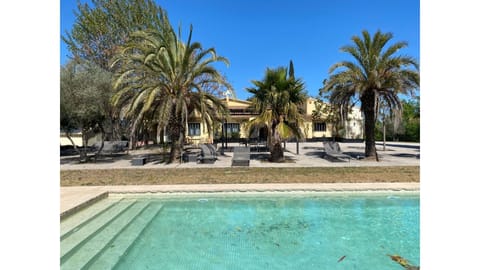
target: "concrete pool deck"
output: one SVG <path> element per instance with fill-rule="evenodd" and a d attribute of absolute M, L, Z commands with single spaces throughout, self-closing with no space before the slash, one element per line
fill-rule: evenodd
<path fill-rule="evenodd" d="M 131 186 L 94 186 L 60 187 L 60 214 L 61 218 L 65 217 L 88 205 L 108 196 L 109 193 L 150 193 L 215 192 L 243 192 L 294 191 L 406 191 L 419 191 L 420 183 L 319 183 L 315 184 L 239 184 L 209 185 L 165 185 L 145 186 L 141 185 Z M 321 142 L 313 142 L 311 143 L 300 143 L 299 154 L 296 155 L 296 143 L 287 143 L 285 157 L 294 161 L 292 162 L 275 164 L 253 159 L 250 163 L 250 167 L 341 167 L 350 166 L 354 167 L 367 166 L 420 166 L 420 145 L 416 143 L 409 143 L 387 142 L 385 151 L 383 151 L 382 145 L 377 143 L 377 151 L 381 162 L 352 159 L 350 162 L 332 162 L 322 158 L 323 146 Z M 178 164 L 148 163 L 143 166 L 132 166 L 131 159 L 136 154 L 129 154 L 130 158 L 121 158 L 103 163 L 80 164 L 73 162 L 69 162 L 61 158 L 61 170 L 95 169 L 140 168 L 148 169 L 155 168 L 226 168 L 231 167 L 232 152 L 220 157 L 214 164 L 199 164 L 192 162 Z M 364 143 L 340 143 L 342 150 L 354 156 L 361 155 L 364 150 Z M 251 154 L 262 154 L 253 152 Z"/>

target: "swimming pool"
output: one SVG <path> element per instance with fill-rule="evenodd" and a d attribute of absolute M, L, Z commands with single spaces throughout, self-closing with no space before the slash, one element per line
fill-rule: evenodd
<path fill-rule="evenodd" d="M 61 269 L 152 269 L 370 269 L 403 269 L 387 255 L 399 255 L 414 265 L 419 265 L 420 257 L 419 232 L 419 194 L 410 192 L 341 193 L 335 192 L 273 193 L 150 195 L 113 195 L 61 221 Z"/>

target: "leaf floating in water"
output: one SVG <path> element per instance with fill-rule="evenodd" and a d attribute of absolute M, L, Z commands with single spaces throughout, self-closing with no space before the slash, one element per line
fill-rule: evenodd
<path fill-rule="evenodd" d="M 402 257 L 398 255 L 388 255 L 392 260 L 398 263 L 404 267 L 408 266 L 409 264 L 407 260 Z"/>
<path fill-rule="evenodd" d="M 410 270 L 418 270 L 421 268 L 418 266 L 412 266 L 407 260 L 402 257 L 398 255 L 389 255 L 387 254 L 391 259 L 399 264 L 405 268 L 405 269 Z"/>
<path fill-rule="evenodd" d="M 338 261 L 336 262 L 338 263 L 342 261 L 346 258 L 346 255 L 345 255 L 341 257 L 340 257 Z"/>

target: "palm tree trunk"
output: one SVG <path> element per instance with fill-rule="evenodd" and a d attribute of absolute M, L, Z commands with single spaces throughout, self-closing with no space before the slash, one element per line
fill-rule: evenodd
<path fill-rule="evenodd" d="M 180 157 L 181 151 L 183 145 L 185 134 L 185 128 L 181 121 L 180 122 L 181 117 L 178 117 L 172 116 L 171 122 L 168 128 L 168 129 L 170 133 L 171 141 L 171 145 L 169 158 L 168 163 L 172 163 L 172 162 L 176 161 L 177 157 Z"/>
<path fill-rule="evenodd" d="M 386 151 L 386 127 L 385 120 L 383 120 L 383 151 Z"/>
<path fill-rule="evenodd" d="M 280 141 L 279 141 L 274 144 L 272 149 L 270 153 L 270 161 L 273 162 L 280 162 L 284 161 L 284 152 Z"/>
<path fill-rule="evenodd" d="M 275 121 L 272 126 L 271 134 L 272 134 L 271 138 L 270 155 L 270 161 L 273 162 L 280 162 L 284 161 L 284 150 L 282 147 L 280 137 L 276 128 L 277 125 Z"/>
<path fill-rule="evenodd" d="M 168 159 L 167 163 L 171 163 L 175 161 L 177 156 L 181 155 L 180 154 L 180 145 L 179 138 L 172 138 L 175 136 L 172 136 L 171 146 L 169 155 L 169 159 Z"/>
<path fill-rule="evenodd" d="M 376 153 L 375 142 L 375 103 L 376 99 L 375 94 L 372 90 L 368 93 L 365 93 L 361 98 L 362 106 L 365 119 L 364 132 L 365 130 L 365 158 L 374 158 L 374 157 L 378 160 Z"/>

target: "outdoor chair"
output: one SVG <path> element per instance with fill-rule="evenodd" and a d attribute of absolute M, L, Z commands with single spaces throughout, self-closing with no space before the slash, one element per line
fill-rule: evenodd
<path fill-rule="evenodd" d="M 213 155 L 216 160 L 217 156 L 217 152 L 216 147 L 212 144 L 208 143 L 210 144 L 206 144 L 206 145 L 210 150 L 211 154 Z"/>
<path fill-rule="evenodd" d="M 202 153 L 198 156 L 197 161 L 201 163 L 207 163 L 211 164 L 215 162 L 217 160 L 215 148 L 211 148 L 214 146 L 209 146 L 206 144 L 200 144 L 201 152 Z"/>
<path fill-rule="evenodd" d="M 343 153 L 338 142 L 328 141 L 324 141 L 323 143 L 326 156 L 341 160 L 344 159 L 348 159 L 349 161 L 351 160 L 351 156 Z"/>
<path fill-rule="evenodd" d="M 128 151 L 128 141 L 104 141 L 104 145 L 100 154 L 107 154 L 111 155 L 115 153 L 123 153 L 127 151 Z M 98 142 L 94 144 L 93 149 L 98 150 L 101 146 L 101 142 Z"/>
<path fill-rule="evenodd" d="M 234 147 L 234 154 L 232 160 L 232 166 L 249 166 L 250 156 L 250 148 L 248 147 Z"/>

